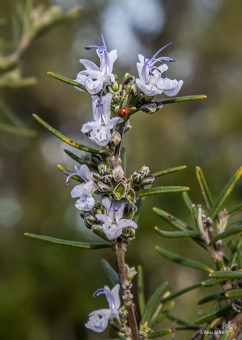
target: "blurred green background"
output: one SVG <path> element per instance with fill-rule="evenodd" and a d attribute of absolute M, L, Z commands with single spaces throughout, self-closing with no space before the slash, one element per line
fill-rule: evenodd
<path fill-rule="evenodd" d="M 70 190 L 74 185 L 65 186 L 65 179 L 56 166 L 57 162 L 71 169 L 76 165 L 62 152 L 66 146 L 39 126 L 32 118 L 32 113 L 36 113 L 67 136 L 91 146 L 91 142 L 80 133 L 81 125 L 92 117 L 90 96 L 49 77 L 46 71 L 51 71 L 74 79 L 82 67 L 79 63 L 79 58 L 86 58 L 98 62 L 95 52 L 83 49 L 87 44 L 100 44 L 100 31 L 104 33 L 108 49 L 118 49 L 118 58 L 113 69 L 121 78 L 126 71 L 137 76 L 136 64 L 138 53 L 150 55 L 172 40 L 172 45 L 163 53 L 177 60 L 170 67 L 166 74 L 169 78 L 184 79 L 184 84 L 179 95 L 206 94 L 208 98 L 202 101 L 169 105 L 153 115 L 138 113 L 133 117 L 131 123 L 133 127 L 125 137 L 128 154 L 128 174 L 146 164 L 154 171 L 184 164 L 189 167 L 181 173 L 166 176 L 159 180 L 160 184 L 186 185 L 191 187 L 190 194 L 195 203 L 202 203 L 195 177 L 195 165 L 201 166 L 215 196 L 241 163 L 242 94 L 241 90 L 242 68 L 242 24 L 241 19 L 242 1 L 202 0 L 131 0 L 102 1 L 60 0 L 47 1 L 37 0 L 34 4 L 59 5 L 66 11 L 77 5 L 81 6 L 79 18 L 57 26 L 34 41 L 21 58 L 22 73 L 26 77 L 37 77 L 37 85 L 30 87 L 7 89 L 0 88 L 0 96 L 21 120 L 37 131 L 37 137 L 31 139 L 0 131 L 0 339 L 17 340 L 55 340 L 106 339 L 113 334 L 110 328 L 100 335 L 87 331 L 84 325 L 90 312 L 106 306 L 104 298 L 93 299 L 92 295 L 95 290 L 109 283 L 100 266 L 100 259 L 105 258 L 116 268 L 115 260 L 110 250 L 77 250 L 48 244 L 24 238 L 24 232 L 36 233 L 74 240 L 91 241 L 95 239 L 90 231 L 85 228 L 70 196 Z M 152 206 L 157 206 L 190 221 L 180 194 L 167 194 L 159 198 L 151 197 L 145 203 L 135 241 L 131 243 L 127 255 L 127 261 L 131 266 L 142 265 L 145 273 L 145 293 L 147 298 L 162 281 L 168 281 L 172 293 L 205 277 L 202 272 L 176 265 L 162 258 L 155 252 L 154 247 L 160 245 L 184 256 L 210 263 L 207 255 L 188 241 L 169 241 L 159 238 L 152 227 L 165 225 L 151 210 Z M 176 300 L 173 315 L 192 321 L 197 313 L 196 299 L 203 294 L 202 290 L 189 293 Z M 0 37 L 12 41 L 12 20 L 16 7 L 22 1 L 0 0 L 0 18 L 6 18 L 6 25 L 0 27 Z M 227 206 L 231 208 L 241 193 L 241 182 L 232 194 Z M 190 339 L 192 333 L 178 333 L 176 339 Z M 12 44 L 8 44 L 4 53 L 11 53 Z M 5 120 L 0 111 L 1 122 Z"/>

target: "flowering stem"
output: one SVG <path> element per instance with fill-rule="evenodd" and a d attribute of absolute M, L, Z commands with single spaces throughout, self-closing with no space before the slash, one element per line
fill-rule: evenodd
<path fill-rule="evenodd" d="M 117 259 L 120 277 L 122 289 L 123 289 L 124 301 L 126 309 L 128 313 L 129 322 L 131 330 L 131 336 L 132 340 L 139 340 L 139 336 L 137 322 L 135 314 L 134 309 L 132 298 L 132 296 L 129 289 L 126 288 L 128 283 L 127 278 L 125 264 L 125 259 L 126 245 L 121 241 L 119 239 L 115 245 L 115 252 Z"/>

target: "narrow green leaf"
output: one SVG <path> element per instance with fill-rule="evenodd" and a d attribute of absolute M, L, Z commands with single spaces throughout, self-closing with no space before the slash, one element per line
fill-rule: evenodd
<path fill-rule="evenodd" d="M 186 206 L 190 212 L 191 214 L 192 212 L 192 206 L 194 205 L 190 198 L 189 194 L 186 192 L 184 192 L 182 193 L 184 201 L 186 205 Z"/>
<path fill-rule="evenodd" d="M 162 255 L 164 257 L 174 262 L 190 267 L 200 270 L 211 272 L 213 271 L 213 269 L 202 263 L 185 258 L 179 256 L 160 247 L 155 247 L 156 251 Z"/>
<path fill-rule="evenodd" d="M 217 318 L 228 314 L 233 310 L 231 306 L 230 305 L 218 310 L 217 310 L 211 313 L 209 313 L 205 315 L 200 317 L 195 320 L 195 324 L 201 324 L 213 321 L 214 320 Z"/>
<path fill-rule="evenodd" d="M 242 216 L 239 216 L 235 218 L 230 218 L 227 223 L 227 226 L 225 227 L 229 227 L 235 225 L 240 226 L 242 223 Z"/>
<path fill-rule="evenodd" d="M 64 152 L 70 157 L 77 162 L 82 165 L 83 164 L 87 165 L 89 169 L 95 169 L 96 167 L 94 165 L 87 161 L 79 157 L 67 149 L 64 149 Z"/>
<path fill-rule="evenodd" d="M 180 238 L 184 237 L 199 236 L 201 234 L 200 232 L 195 230 L 193 231 L 173 231 L 175 232 L 164 231 L 160 229 L 157 227 L 155 227 L 155 231 L 160 235 L 167 238 Z"/>
<path fill-rule="evenodd" d="M 200 329 L 200 326 L 195 325 L 187 322 L 187 321 L 184 320 L 173 316 L 168 314 L 168 315 L 165 317 L 172 321 L 174 321 L 178 324 L 183 326 L 181 326 L 179 327 L 184 327 L 184 331 L 185 329 L 189 330 L 193 330 Z M 178 330 L 182 330 L 182 328 L 180 328 L 178 329 L 179 326 L 176 326 L 175 325 L 175 329 Z"/>
<path fill-rule="evenodd" d="M 212 197 L 210 192 L 206 181 L 202 171 L 200 167 L 197 166 L 196 169 L 196 173 L 197 179 L 199 183 L 201 190 L 204 201 L 207 208 L 209 210 L 212 208 L 213 204 L 213 202 Z"/>
<path fill-rule="evenodd" d="M 242 210 L 242 203 L 240 203 L 240 204 L 232 209 L 228 212 L 228 215 L 232 215 L 233 214 L 238 212 L 236 211 Z"/>
<path fill-rule="evenodd" d="M 182 231 L 196 231 L 192 227 L 185 222 L 181 220 L 161 209 L 154 207 L 151 209 L 160 217 L 165 221 L 175 228 Z"/>
<path fill-rule="evenodd" d="M 225 333 L 224 333 L 220 339 L 221 340 L 229 340 L 230 338 L 231 333 L 232 335 L 233 329 L 234 328 L 229 328 L 231 329 L 226 329 Z M 233 340 L 235 340 L 234 338 Z"/>
<path fill-rule="evenodd" d="M 211 301 L 215 300 L 220 297 L 223 297 L 224 296 L 224 292 L 218 292 L 220 293 L 211 294 L 213 295 L 206 296 L 198 301 L 197 304 L 199 305 L 204 304 Z"/>
<path fill-rule="evenodd" d="M 149 339 L 161 337 L 169 334 L 172 332 L 172 329 L 168 328 L 165 328 L 157 331 L 155 331 L 151 333 L 147 334 L 147 338 Z"/>
<path fill-rule="evenodd" d="M 110 244 L 106 244 L 86 243 L 74 241 L 71 241 L 67 240 L 59 239 L 47 236 L 40 235 L 28 233 L 25 233 L 24 235 L 31 238 L 47 242 L 57 244 L 62 245 L 79 248 L 84 249 L 96 249 L 107 248 L 111 248 L 111 246 Z"/>
<path fill-rule="evenodd" d="M 143 270 L 141 266 L 139 265 L 137 269 L 137 276 L 138 294 L 138 301 L 141 318 L 142 316 L 143 318 L 145 306 L 144 291 L 143 273 Z"/>
<path fill-rule="evenodd" d="M 228 197 L 231 193 L 237 183 L 242 175 L 242 166 L 241 166 L 234 175 L 233 175 L 224 188 L 221 192 L 218 198 L 214 204 L 213 208 L 209 211 L 209 216 L 212 218 L 210 219 L 214 219 L 222 207 L 223 204 Z"/>
<path fill-rule="evenodd" d="M 172 300 L 178 296 L 179 296 L 188 292 L 197 288 L 201 286 L 201 282 L 200 282 L 198 283 L 197 283 L 182 289 L 166 297 L 161 299 L 161 302 L 168 302 L 166 301 Z"/>
<path fill-rule="evenodd" d="M 157 177 L 163 176 L 164 175 L 169 174 L 183 170 L 187 168 L 187 166 L 185 165 L 181 165 L 183 166 L 179 166 L 171 168 L 166 169 L 153 173 L 152 176 Z"/>
<path fill-rule="evenodd" d="M 201 285 L 205 287 L 210 287 L 221 283 L 227 280 L 225 279 L 208 279 L 206 280 L 201 282 Z"/>
<path fill-rule="evenodd" d="M 57 74 L 52 72 L 48 72 L 46 73 L 56 79 L 71 85 L 74 86 L 75 86 L 85 91 L 87 91 L 85 87 L 79 83 L 73 80 L 63 76 Z"/>
<path fill-rule="evenodd" d="M 184 102 L 196 100 L 205 99 L 208 97 L 205 95 L 193 95 L 191 96 L 186 96 L 173 98 L 165 99 L 159 101 L 155 101 L 158 102 L 164 105 L 167 104 L 171 103 Z"/>
<path fill-rule="evenodd" d="M 167 317 L 167 316 L 174 307 L 175 306 L 175 302 L 174 301 L 170 301 L 172 302 L 169 302 L 161 312 L 155 319 L 153 322 L 153 325 L 158 324 Z"/>
<path fill-rule="evenodd" d="M 122 147 L 120 153 L 120 158 L 122 163 L 120 164 L 122 164 L 122 168 L 124 172 L 124 176 L 126 173 L 126 148 L 124 147 Z"/>
<path fill-rule="evenodd" d="M 188 191 L 189 189 L 188 187 L 182 186 L 162 186 L 158 187 L 142 190 L 137 191 L 137 195 L 140 197 L 148 196 L 153 195 L 161 194 L 166 193 L 177 192 L 181 192 Z"/>
<path fill-rule="evenodd" d="M 62 173 L 64 173 L 65 176 L 70 176 L 68 175 L 72 172 L 68 169 L 63 167 L 62 165 L 58 164 L 57 166 Z M 85 182 L 84 181 L 81 177 L 74 175 L 70 178 L 81 183 Z"/>
<path fill-rule="evenodd" d="M 158 287 L 148 300 L 145 306 L 143 317 L 142 321 L 145 322 L 147 321 L 149 325 L 149 323 L 153 315 L 154 311 L 156 307 L 160 301 L 161 298 L 168 286 L 168 284 L 169 283 L 165 282 Z"/>
<path fill-rule="evenodd" d="M 242 289 L 232 289 L 234 290 L 227 291 L 225 294 L 226 297 L 230 299 L 235 298 L 241 298 L 242 296 Z"/>
<path fill-rule="evenodd" d="M 217 241 L 228 237 L 235 234 L 240 233 L 242 232 L 242 225 L 240 226 L 233 227 L 229 229 L 224 232 L 217 235 L 211 239 L 210 244 L 210 245 Z"/>
<path fill-rule="evenodd" d="M 102 259 L 101 262 L 102 267 L 106 275 L 110 281 L 110 282 L 112 285 L 113 286 L 120 283 L 119 275 L 118 274 L 109 263 L 109 262 L 104 259 Z"/>
<path fill-rule="evenodd" d="M 99 151 L 82 145 L 69 139 L 52 127 L 47 123 L 35 114 L 33 114 L 33 116 L 37 121 L 39 123 L 48 130 L 52 133 L 58 138 L 66 143 L 71 146 L 81 150 L 87 152 L 98 154 L 101 152 Z"/>
<path fill-rule="evenodd" d="M 240 271 L 219 271 L 210 273 L 209 276 L 213 278 L 226 279 L 241 279 L 242 277 L 242 270 Z"/>
<path fill-rule="evenodd" d="M 0 123 L 0 130 L 1 130 L 8 133 L 12 133 L 14 134 L 23 136 L 28 137 L 35 137 L 37 134 L 35 130 L 29 128 L 16 126 L 8 124 L 2 123 Z"/>

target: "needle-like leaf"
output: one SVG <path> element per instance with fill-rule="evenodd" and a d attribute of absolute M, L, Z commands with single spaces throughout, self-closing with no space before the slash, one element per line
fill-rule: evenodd
<path fill-rule="evenodd" d="M 24 235 L 28 237 L 46 242 L 73 247 L 84 249 L 96 249 L 107 248 L 111 248 L 111 246 L 110 244 L 106 244 L 86 243 L 74 241 L 71 241 L 67 240 L 59 239 L 48 236 L 40 235 L 29 233 L 25 233 Z"/>
<path fill-rule="evenodd" d="M 82 89 L 82 90 L 87 91 L 85 87 L 79 83 L 73 80 L 63 76 L 57 74 L 52 72 L 47 72 L 47 74 L 58 80 L 62 81 L 63 82 Z"/>

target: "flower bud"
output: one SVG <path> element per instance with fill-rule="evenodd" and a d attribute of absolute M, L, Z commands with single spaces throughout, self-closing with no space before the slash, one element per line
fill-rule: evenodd
<path fill-rule="evenodd" d="M 99 163 L 98 166 L 98 173 L 99 171 L 100 175 L 104 175 L 107 171 L 107 168 L 105 164 L 103 163 Z"/>
<path fill-rule="evenodd" d="M 92 171 L 91 174 L 95 182 L 96 182 L 100 181 L 101 177 L 98 172 L 94 171 Z"/>
<path fill-rule="evenodd" d="M 119 181 L 123 178 L 124 172 L 121 166 L 120 165 L 116 167 L 115 167 L 112 172 L 114 179 L 117 183 Z"/>
<path fill-rule="evenodd" d="M 149 167 L 147 166 L 141 166 L 143 167 L 139 170 L 145 173 L 147 175 L 149 175 L 150 171 Z"/>
<path fill-rule="evenodd" d="M 138 87 L 135 81 L 131 86 L 131 89 L 135 97 L 136 96 L 140 94 L 142 95 L 138 98 L 137 97 L 138 102 L 140 99 L 143 99 L 143 94 L 141 94 L 141 91 Z"/>
<path fill-rule="evenodd" d="M 114 131 L 111 136 L 110 141 L 109 140 L 110 145 L 115 147 L 120 143 L 121 139 L 121 137 L 120 133 L 119 133 L 116 131 Z"/>
<path fill-rule="evenodd" d="M 140 107 L 139 109 L 144 112 L 150 114 L 151 114 L 157 111 L 157 107 L 156 103 L 152 102 L 152 103 L 145 104 Z"/>
<path fill-rule="evenodd" d="M 125 83 L 128 78 L 132 77 L 130 73 L 125 73 L 123 81 Z"/>
<path fill-rule="evenodd" d="M 112 86 L 112 87 L 114 91 L 118 91 L 119 87 L 119 85 L 117 81 L 115 81 Z"/>
<path fill-rule="evenodd" d="M 144 178 L 140 183 L 140 185 L 144 186 L 142 185 L 148 185 L 153 183 L 155 179 L 155 177 L 153 176 L 148 176 Z"/>
<path fill-rule="evenodd" d="M 84 222 L 87 228 L 91 229 L 93 225 L 93 224 L 97 223 L 97 218 L 96 220 L 95 216 L 90 213 L 86 213 L 84 217 Z"/>
<path fill-rule="evenodd" d="M 132 181 L 136 184 L 138 184 L 142 181 L 145 176 L 145 174 L 143 172 L 139 171 L 135 171 L 132 175 L 131 177 Z"/>
<path fill-rule="evenodd" d="M 109 192 L 111 190 L 110 186 L 102 182 L 98 182 L 97 185 L 98 191 L 101 192 Z"/>
<path fill-rule="evenodd" d="M 113 177 L 112 174 L 107 173 L 101 176 L 101 180 L 102 182 L 107 184 L 111 182 Z"/>

